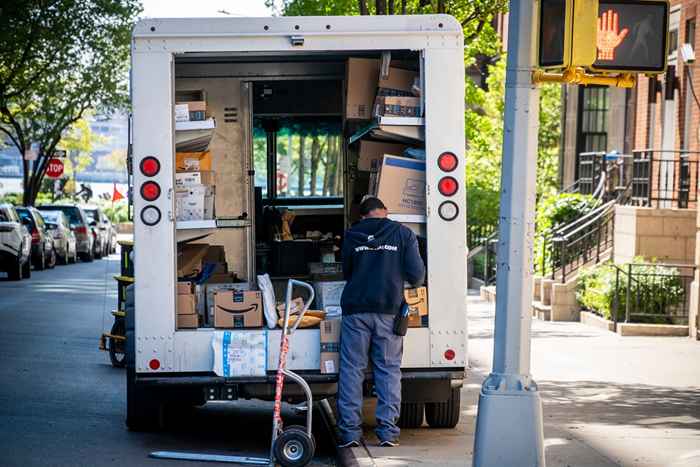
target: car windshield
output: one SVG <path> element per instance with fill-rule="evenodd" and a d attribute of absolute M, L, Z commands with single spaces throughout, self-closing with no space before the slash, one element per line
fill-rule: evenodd
<path fill-rule="evenodd" d="M 34 219 L 33 219 L 29 210 L 21 208 L 17 208 L 16 210 L 20 218 L 20 219 L 25 220 L 23 219 L 28 219 L 32 226 L 34 225 Z"/>
<path fill-rule="evenodd" d="M 0 222 L 12 222 L 11 218 L 9 217 L 8 212 L 3 209 L 0 209 Z"/>
<path fill-rule="evenodd" d="M 60 211 L 64 213 L 68 218 L 71 225 L 82 225 L 83 221 L 80 215 L 79 208 L 75 207 L 65 206 L 41 206 L 39 209 L 42 211 Z"/>
<path fill-rule="evenodd" d="M 92 210 L 84 209 L 84 213 L 85 212 L 89 222 L 97 221 L 98 215 L 97 210 Z"/>

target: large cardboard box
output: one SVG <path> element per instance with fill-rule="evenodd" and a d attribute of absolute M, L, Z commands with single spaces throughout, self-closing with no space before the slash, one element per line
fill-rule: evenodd
<path fill-rule="evenodd" d="M 267 368 L 267 339 L 265 330 L 253 331 L 233 331 L 213 332 L 212 346 L 214 353 L 214 364 L 212 369 L 216 375 L 226 377 L 257 376 L 265 376 Z"/>
<path fill-rule="evenodd" d="M 374 164 L 377 168 L 381 162 L 384 155 L 389 155 L 402 156 L 404 151 L 408 146 L 402 144 L 361 140 L 359 144 L 358 155 L 358 161 L 357 166 L 359 171 L 370 171 Z"/>
<path fill-rule="evenodd" d="M 176 188 L 185 188 L 200 185 L 211 187 L 215 186 L 216 181 L 215 172 L 211 171 L 199 171 L 195 172 L 179 172 L 175 174 L 175 180 Z"/>
<path fill-rule="evenodd" d="M 378 96 L 375 101 L 373 113 L 375 117 L 385 116 L 404 117 L 421 117 L 421 99 L 417 97 L 395 96 Z"/>
<path fill-rule="evenodd" d="M 347 88 L 346 101 L 346 119 L 352 119 L 369 120 L 372 116 L 372 109 L 377 90 L 379 75 L 380 62 L 376 59 L 354 58 L 349 58 L 346 67 L 346 84 Z"/>
<path fill-rule="evenodd" d="M 199 327 L 199 314 L 183 314 L 185 315 L 177 314 L 176 327 L 178 329 L 195 329 Z"/>
<path fill-rule="evenodd" d="M 408 327 L 422 327 L 423 316 L 428 316 L 427 287 L 421 287 L 417 288 L 404 290 L 404 297 L 409 309 L 408 322 Z"/>
<path fill-rule="evenodd" d="M 176 152 L 176 172 L 187 172 L 210 171 L 212 170 L 212 158 L 209 151 L 202 152 Z"/>
<path fill-rule="evenodd" d="M 261 292 L 257 291 L 218 291 L 214 293 L 214 302 L 215 306 L 214 315 L 214 325 L 218 328 L 248 328 L 261 327 L 263 324 L 263 316 L 262 297 Z"/>
<path fill-rule="evenodd" d="M 177 263 L 178 277 L 183 277 L 195 275 L 201 271 L 203 262 L 207 254 L 209 247 L 208 245 L 200 244 L 186 244 L 178 246 L 177 257 Z"/>
<path fill-rule="evenodd" d="M 384 77 L 379 76 L 378 83 L 378 95 L 387 96 L 407 96 L 416 95 L 413 89 L 414 83 L 418 85 L 418 73 L 415 71 L 400 69 L 401 68 L 390 67 L 388 76 L 383 78 Z"/>
<path fill-rule="evenodd" d="M 191 294 L 193 290 L 193 286 L 192 282 L 186 281 L 181 281 L 177 282 L 177 294 L 180 295 L 186 295 Z"/>
<path fill-rule="evenodd" d="M 376 192 L 376 196 L 382 200 L 391 214 L 409 214 L 426 215 L 426 170 L 424 161 L 401 157 L 385 155 L 381 167 Z"/>
<path fill-rule="evenodd" d="M 187 315 L 196 314 L 196 303 L 195 296 L 192 292 L 191 294 L 177 294 L 177 315 Z"/>
<path fill-rule="evenodd" d="M 322 374 L 331 374 L 338 373 L 339 369 L 340 338 L 342 319 L 328 319 L 320 322 L 320 370 Z"/>
<path fill-rule="evenodd" d="M 329 306 L 340 306 L 342 293 L 346 283 L 345 281 L 318 281 L 313 283 L 315 294 L 315 309 L 324 309 Z"/>
<path fill-rule="evenodd" d="M 216 283 L 209 281 L 203 285 L 206 304 L 206 309 L 207 319 L 209 323 L 214 323 L 215 313 L 215 302 L 214 295 L 216 292 L 233 291 L 250 291 L 250 284 L 246 282 L 233 283 L 230 279 L 226 282 Z"/>
<path fill-rule="evenodd" d="M 180 188 L 176 189 L 176 220 L 180 221 L 203 220 L 214 219 L 214 193 L 212 188 L 204 185 L 194 185 L 184 188 Z"/>

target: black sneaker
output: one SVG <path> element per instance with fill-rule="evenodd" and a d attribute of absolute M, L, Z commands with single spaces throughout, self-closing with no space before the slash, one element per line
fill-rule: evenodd
<path fill-rule="evenodd" d="M 360 445 L 359 441 L 355 440 L 352 440 L 347 442 L 339 444 L 337 447 L 340 448 L 353 448 L 360 447 Z"/>
<path fill-rule="evenodd" d="M 382 440 L 384 441 L 380 441 L 379 446 L 382 447 L 397 447 L 400 445 L 399 444 L 398 440 Z"/>

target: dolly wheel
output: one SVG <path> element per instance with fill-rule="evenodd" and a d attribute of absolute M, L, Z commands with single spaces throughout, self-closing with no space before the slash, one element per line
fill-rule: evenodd
<path fill-rule="evenodd" d="M 284 430 L 282 434 L 276 439 L 273 450 L 276 461 L 283 467 L 299 467 L 307 465 L 313 457 L 315 449 L 315 441 L 300 427 L 293 426 Z"/>

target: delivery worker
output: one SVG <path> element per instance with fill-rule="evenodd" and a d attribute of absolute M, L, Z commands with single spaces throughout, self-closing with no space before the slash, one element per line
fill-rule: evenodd
<path fill-rule="evenodd" d="M 360 202 L 361 219 L 346 232 L 342 248 L 343 271 L 346 283 L 341 299 L 342 313 L 338 399 L 337 404 L 339 418 L 338 425 L 341 437 L 340 447 L 358 447 L 362 433 L 361 429 L 364 373 L 370 357 L 373 367 L 375 389 L 378 399 L 376 414 L 377 424 L 376 433 L 381 446 L 390 447 L 398 445 L 399 429 L 396 424 L 400 416 L 401 393 L 401 363 L 404 338 L 394 333 L 394 320 L 402 305 L 405 280 L 415 286 L 423 284 L 426 268 L 420 256 L 416 237 L 410 229 L 387 218 L 387 209 L 379 198 L 369 197 Z"/>

